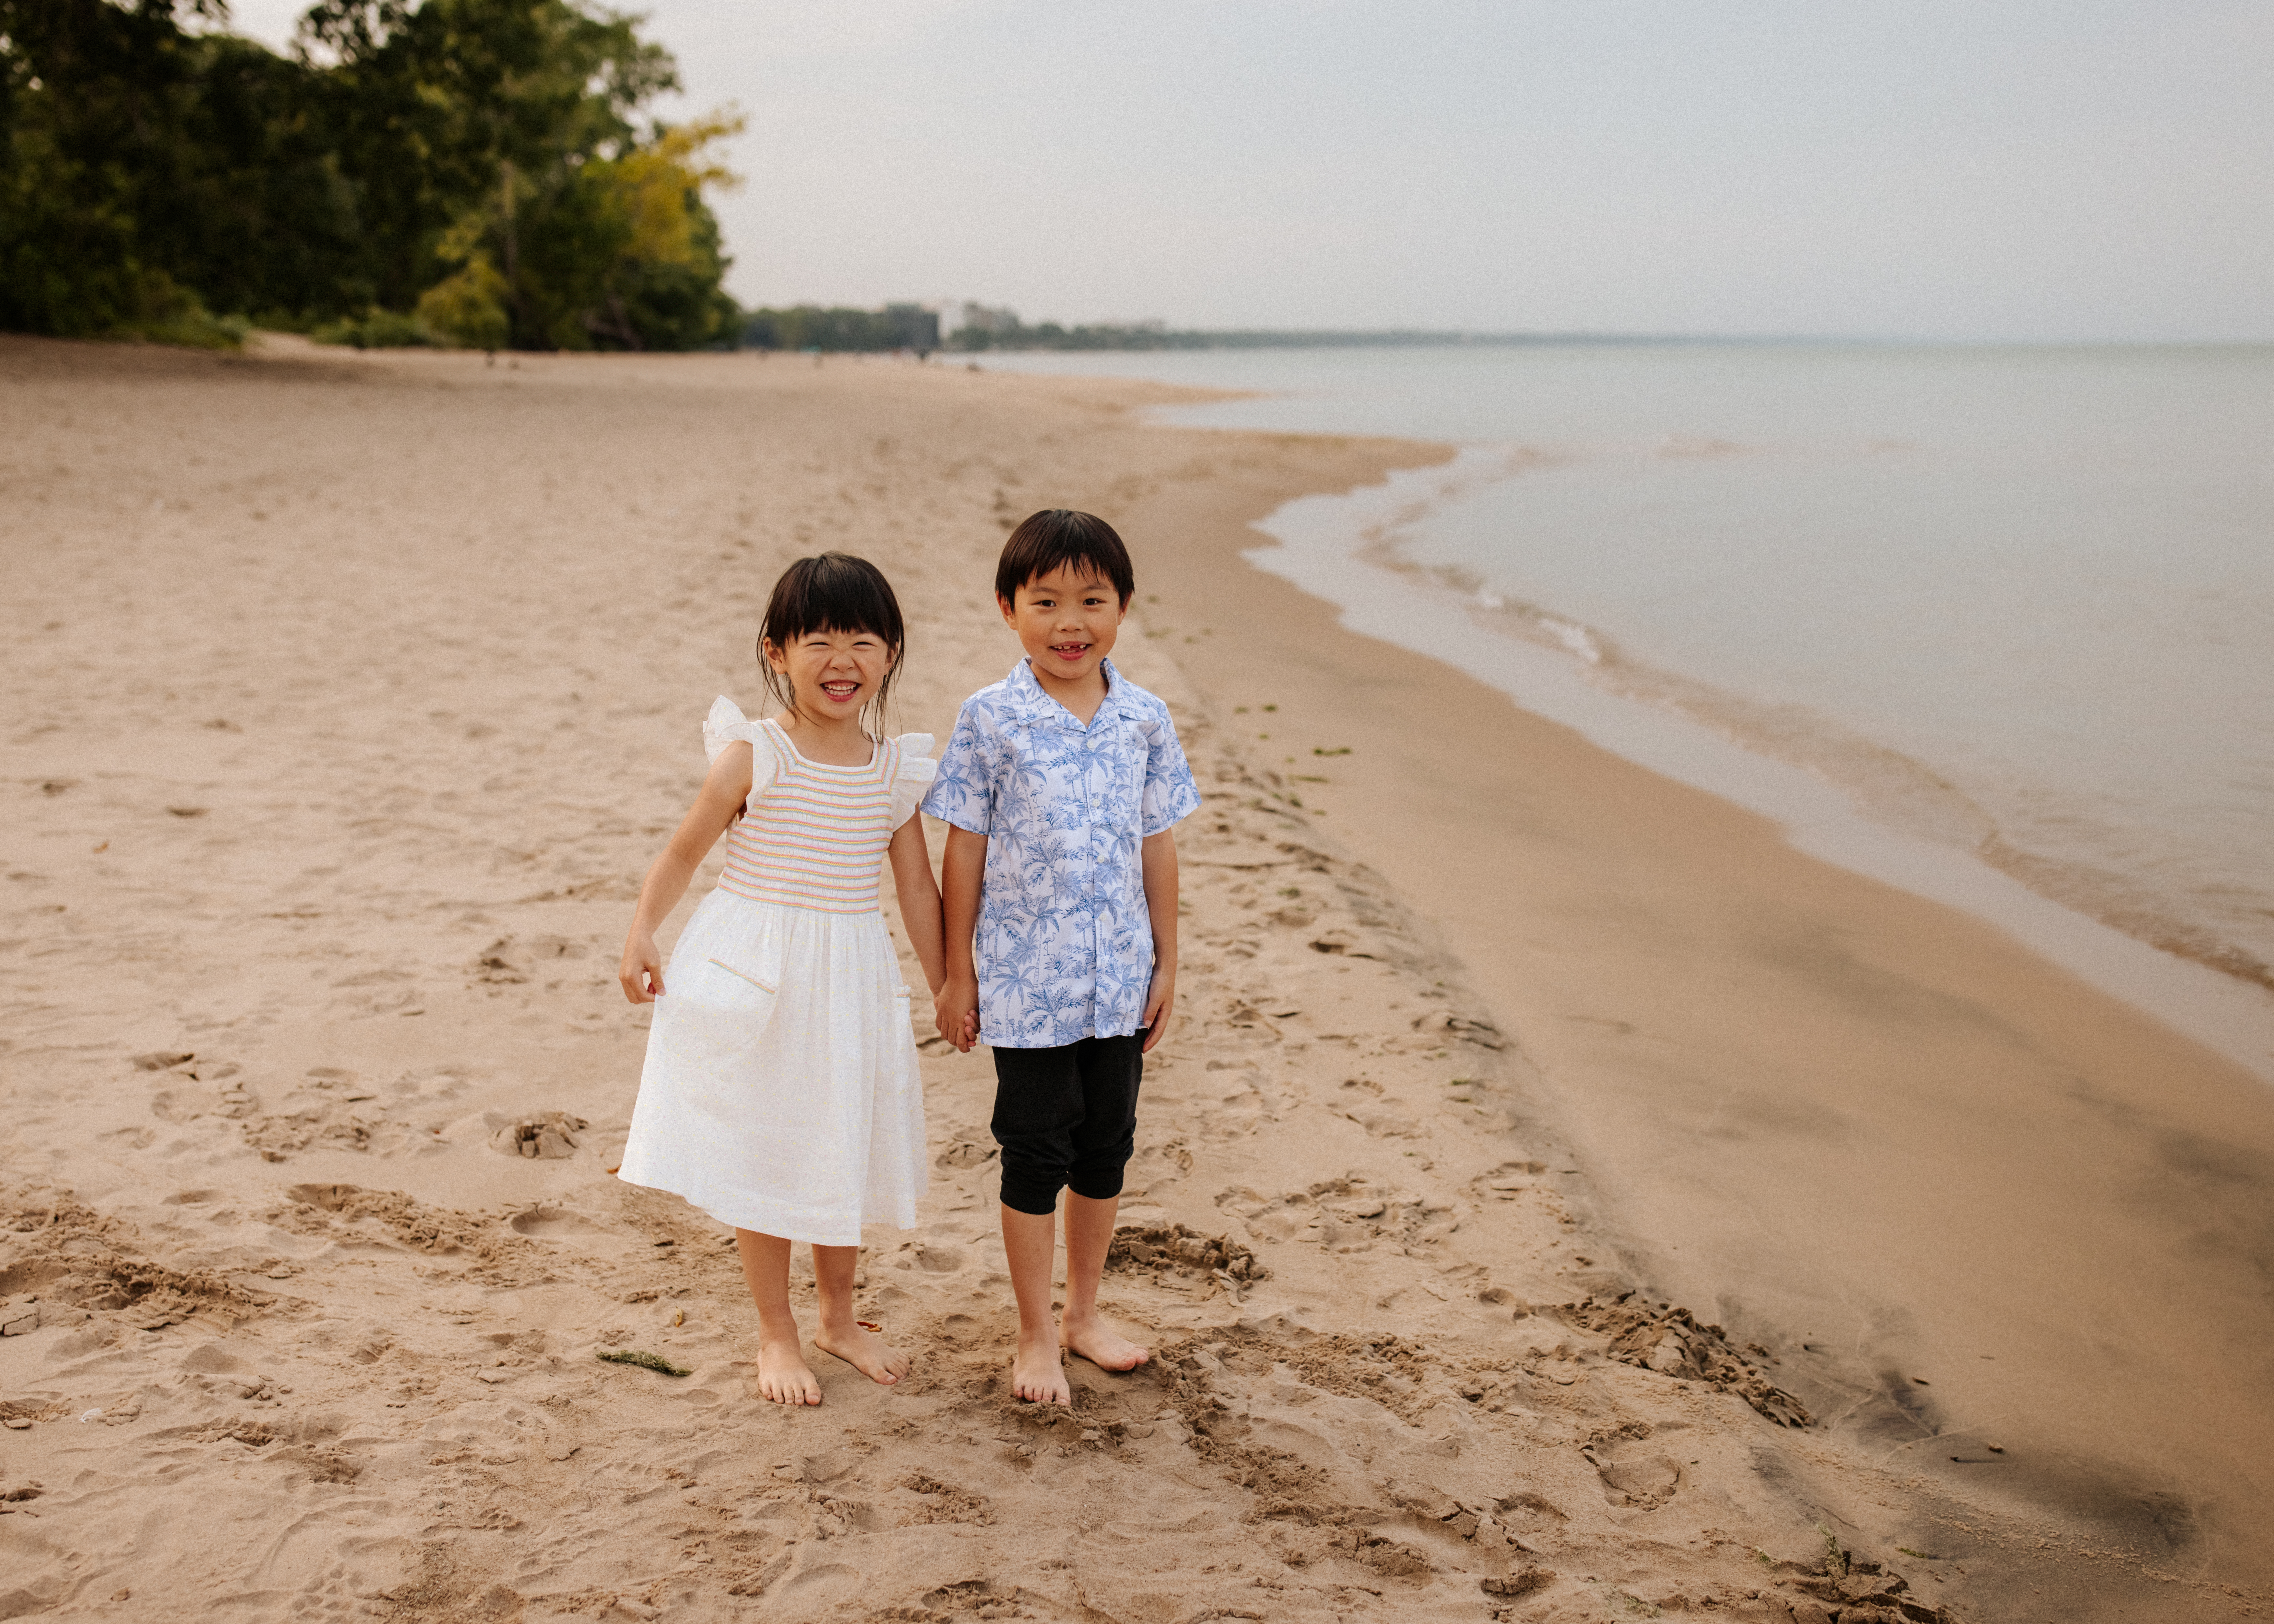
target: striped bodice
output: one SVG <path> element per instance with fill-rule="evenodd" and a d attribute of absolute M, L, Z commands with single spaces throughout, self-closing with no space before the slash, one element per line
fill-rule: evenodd
<path fill-rule="evenodd" d="M 869 764 L 845 768 L 808 761 L 798 754 L 777 723 L 761 723 L 779 763 L 772 783 L 757 793 L 727 837 L 727 857 L 719 887 L 742 898 L 836 914 L 877 913 L 880 866 L 892 834 L 892 786 L 901 762 L 899 740 L 879 741 Z"/>

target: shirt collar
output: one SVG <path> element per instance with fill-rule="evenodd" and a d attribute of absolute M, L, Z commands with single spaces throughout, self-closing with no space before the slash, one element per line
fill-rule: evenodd
<path fill-rule="evenodd" d="M 1066 708 L 1042 688 L 1032 670 L 1030 658 L 1023 658 L 1015 664 L 1007 680 L 1010 690 L 1023 718 L 1030 721 L 1061 722 L 1065 726 L 1082 732 L 1083 725 Z M 1094 731 L 1100 718 L 1120 707 L 1124 681 L 1108 656 L 1100 664 L 1108 683 L 1108 691 L 1088 730 Z"/>

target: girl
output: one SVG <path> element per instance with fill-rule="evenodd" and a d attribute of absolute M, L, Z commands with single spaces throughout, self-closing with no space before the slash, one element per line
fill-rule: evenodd
<path fill-rule="evenodd" d="M 906 988 L 877 901 L 879 861 L 889 855 L 904 924 L 935 995 L 945 979 L 941 903 L 915 808 L 936 771 L 930 734 L 885 739 L 864 724 L 879 719 L 905 643 L 902 615 L 885 577 L 864 560 L 833 552 L 795 561 L 775 585 L 758 642 L 766 687 L 781 713 L 755 725 L 721 695 L 703 730 L 712 766 L 694 806 L 646 877 L 623 953 L 619 980 L 632 1003 L 658 1003 L 621 1178 L 675 1193 L 735 1229 L 740 1259 L 760 1317 L 759 1381 L 766 1398 L 786 1404 L 819 1404 L 822 1389 L 804 1358 L 787 1289 L 792 1243 L 811 1243 L 821 1320 L 815 1344 L 884 1385 L 899 1381 L 910 1364 L 854 1317 L 854 1282 L 863 1222 L 889 1222 L 909 1229 L 927 1178 L 921 1087 Z M 725 870 L 683 929 L 666 974 L 653 938 L 719 835 L 731 830 Z"/>

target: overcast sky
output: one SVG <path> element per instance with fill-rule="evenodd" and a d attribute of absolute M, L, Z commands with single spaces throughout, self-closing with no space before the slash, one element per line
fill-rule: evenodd
<path fill-rule="evenodd" d="M 1163 318 L 1178 326 L 1357 327 L 2013 338 L 2274 339 L 2274 6 L 2263 0 L 652 0 L 647 32 L 679 56 L 690 111 L 733 102 L 750 118 L 731 156 L 748 184 L 716 200 L 735 263 L 728 286 L 746 304 L 970 298 L 1014 306 L 1028 321 Z M 286 0 L 237 0 L 237 26 L 280 41 L 298 8 Z"/>

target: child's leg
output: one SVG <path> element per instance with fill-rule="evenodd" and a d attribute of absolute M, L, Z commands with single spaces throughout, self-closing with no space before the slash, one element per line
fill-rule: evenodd
<path fill-rule="evenodd" d="M 862 1326 L 855 1317 L 854 1291 L 860 1247 L 816 1245 L 812 1247 L 819 1305 L 819 1327 L 814 1341 L 817 1347 L 847 1362 L 880 1384 L 891 1385 L 901 1379 L 911 1366 L 907 1357 Z"/>
<path fill-rule="evenodd" d="M 990 1128 L 1002 1151 L 1001 1222 L 1006 1259 L 1020 1312 L 1020 1331 L 1013 1372 L 1013 1387 L 1019 1398 L 1069 1405 L 1072 1395 L 1062 1365 L 1059 1327 L 1051 1302 L 1058 1200 L 1072 1164 L 1074 1133 L 1082 1117 L 1076 1045 L 1028 1049 L 998 1047 L 992 1051 L 999 1082 Z"/>
<path fill-rule="evenodd" d="M 1135 1368 L 1149 1360 L 1150 1350 L 1124 1335 L 1097 1312 L 1096 1298 L 1118 1216 L 1118 1195 L 1096 1199 L 1069 1190 L 1066 1199 L 1066 1294 L 1060 1335 L 1063 1345 L 1104 1369 L 1119 1372 Z"/>
<path fill-rule="evenodd" d="M 1136 1101 L 1141 1080 L 1143 1034 L 1089 1040 L 1074 1046 L 1082 1089 L 1083 1117 L 1073 1132 L 1073 1153 L 1066 1199 L 1066 1293 L 1061 1336 L 1064 1345 L 1102 1368 L 1118 1372 L 1134 1368 L 1149 1359 L 1149 1349 L 1126 1336 L 1097 1312 L 1096 1297 L 1114 1230 L 1126 1164 L 1133 1148 Z"/>
<path fill-rule="evenodd" d="M 739 1258 L 760 1320 L 759 1385 L 765 1398 L 787 1405 L 818 1405 L 822 1401 L 821 1388 L 802 1356 L 802 1338 L 788 1300 L 788 1275 L 792 1242 L 783 1238 L 739 1229 L 735 1231 Z"/>
<path fill-rule="evenodd" d="M 1058 1323 L 1052 1311 L 1052 1277 L 1056 1237 L 1056 1211 L 1033 1214 L 1005 1204 L 1001 1206 L 1001 1223 L 1007 1264 L 1019 1310 L 1020 1327 L 1013 1364 L 1013 1386 L 1017 1397 L 1035 1402 L 1070 1405 L 1072 1394 L 1062 1365 Z"/>

